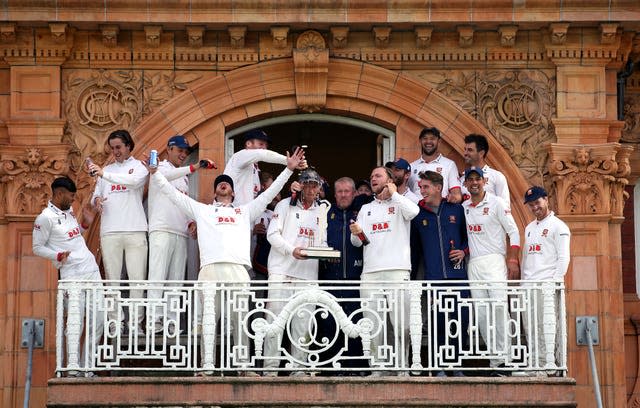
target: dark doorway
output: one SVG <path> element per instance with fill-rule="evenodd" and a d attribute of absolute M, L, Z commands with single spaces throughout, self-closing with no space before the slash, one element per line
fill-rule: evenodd
<path fill-rule="evenodd" d="M 306 156 L 309 165 L 315 168 L 328 182 L 331 188 L 335 180 L 344 176 L 352 177 L 356 181 L 363 179 L 368 179 L 371 171 L 378 163 L 381 150 L 380 136 L 376 133 L 363 128 L 342 124 L 314 121 L 301 121 L 262 126 L 272 140 L 269 149 L 283 154 L 294 145 L 308 145 Z M 275 176 L 282 170 L 282 166 L 265 163 L 260 163 L 260 169 L 271 173 Z M 244 146 L 244 134 L 240 134 L 233 137 L 235 151 L 241 150 Z"/>

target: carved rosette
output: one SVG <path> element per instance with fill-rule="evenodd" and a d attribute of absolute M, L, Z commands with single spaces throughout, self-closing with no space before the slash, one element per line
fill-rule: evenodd
<path fill-rule="evenodd" d="M 301 34 L 298 38 L 296 43 L 296 47 L 293 51 L 294 71 L 297 104 L 300 109 L 307 112 L 313 112 L 322 109 L 326 104 L 329 53 L 324 38 L 316 31 L 310 30 Z"/>
<path fill-rule="evenodd" d="M 4 189 L 3 193 L 5 201 L 4 206 L 4 216 L 13 217 L 36 216 L 45 206 L 50 198 L 50 184 L 55 178 L 69 173 L 69 163 L 68 159 L 69 147 L 65 145 L 56 145 L 47 147 L 3 146 L 0 158 L 0 181 Z"/>
<path fill-rule="evenodd" d="M 610 215 L 616 218 L 622 217 L 622 212 L 626 195 L 623 188 L 628 182 L 626 178 L 630 172 L 629 158 L 632 148 L 615 143 L 611 143 L 595 145 L 567 145 L 554 143 L 549 146 L 550 157 L 549 172 L 552 177 L 552 190 L 557 201 L 555 207 L 559 215 Z"/>

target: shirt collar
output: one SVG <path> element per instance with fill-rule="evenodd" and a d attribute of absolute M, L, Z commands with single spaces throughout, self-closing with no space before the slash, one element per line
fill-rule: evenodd
<path fill-rule="evenodd" d="M 426 164 L 433 163 L 439 163 L 440 159 L 441 159 L 442 155 L 440 152 L 437 157 L 433 160 L 429 162 L 425 161 L 422 157 L 422 156 L 419 157 L 418 162 L 419 164 L 428 163 Z"/>

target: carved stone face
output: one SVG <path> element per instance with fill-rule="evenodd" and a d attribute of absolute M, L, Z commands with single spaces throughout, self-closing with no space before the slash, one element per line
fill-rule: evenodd
<path fill-rule="evenodd" d="M 27 149 L 27 153 L 26 155 L 28 163 L 33 166 L 40 164 L 41 160 L 40 159 L 41 155 L 39 149 L 35 148 L 29 148 L 31 149 Z"/>
<path fill-rule="evenodd" d="M 575 156 L 576 163 L 583 166 L 587 164 L 588 164 L 589 160 L 590 152 L 585 148 L 579 148 L 581 149 L 576 149 Z"/>

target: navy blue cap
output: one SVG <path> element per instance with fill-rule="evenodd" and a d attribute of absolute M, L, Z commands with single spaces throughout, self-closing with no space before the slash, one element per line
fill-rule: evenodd
<path fill-rule="evenodd" d="M 546 191 L 543 187 L 537 186 L 533 186 L 526 191 L 524 197 L 524 202 L 525 204 L 538 199 L 539 198 L 543 197 L 547 197 L 548 195 Z"/>
<path fill-rule="evenodd" d="M 268 143 L 272 142 L 271 141 L 270 137 L 266 134 L 266 132 L 261 129 L 254 129 L 249 131 L 245 134 L 244 139 L 245 142 L 253 139 L 262 140 Z"/>
<path fill-rule="evenodd" d="M 398 169 L 400 169 L 411 172 L 411 167 L 409 163 L 409 162 L 402 158 L 398 158 L 395 162 L 387 162 L 384 167 L 390 168 L 394 167 Z"/>
<path fill-rule="evenodd" d="M 190 146 L 187 140 L 184 136 L 180 135 L 177 135 L 170 138 L 167 144 L 168 147 L 175 146 L 181 148 L 190 149 Z"/>
<path fill-rule="evenodd" d="M 218 184 L 222 182 L 226 182 L 230 185 L 232 190 L 234 190 L 234 184 L 233 179 L 229 176 L 225 174 L 220 174 L 222 175 L 217 176 L 215 180 L 214 181 L 214 192 L 217 187 Z"/>
<path fill-rule="evenodd" d="M 465 180 L 468 179 L 469 175 L 474 172 L 478 174 L 480 177 L 484 177 L 482 169 L 479 167 L 471 167 L 466 169 L 465 170 Z"/>

